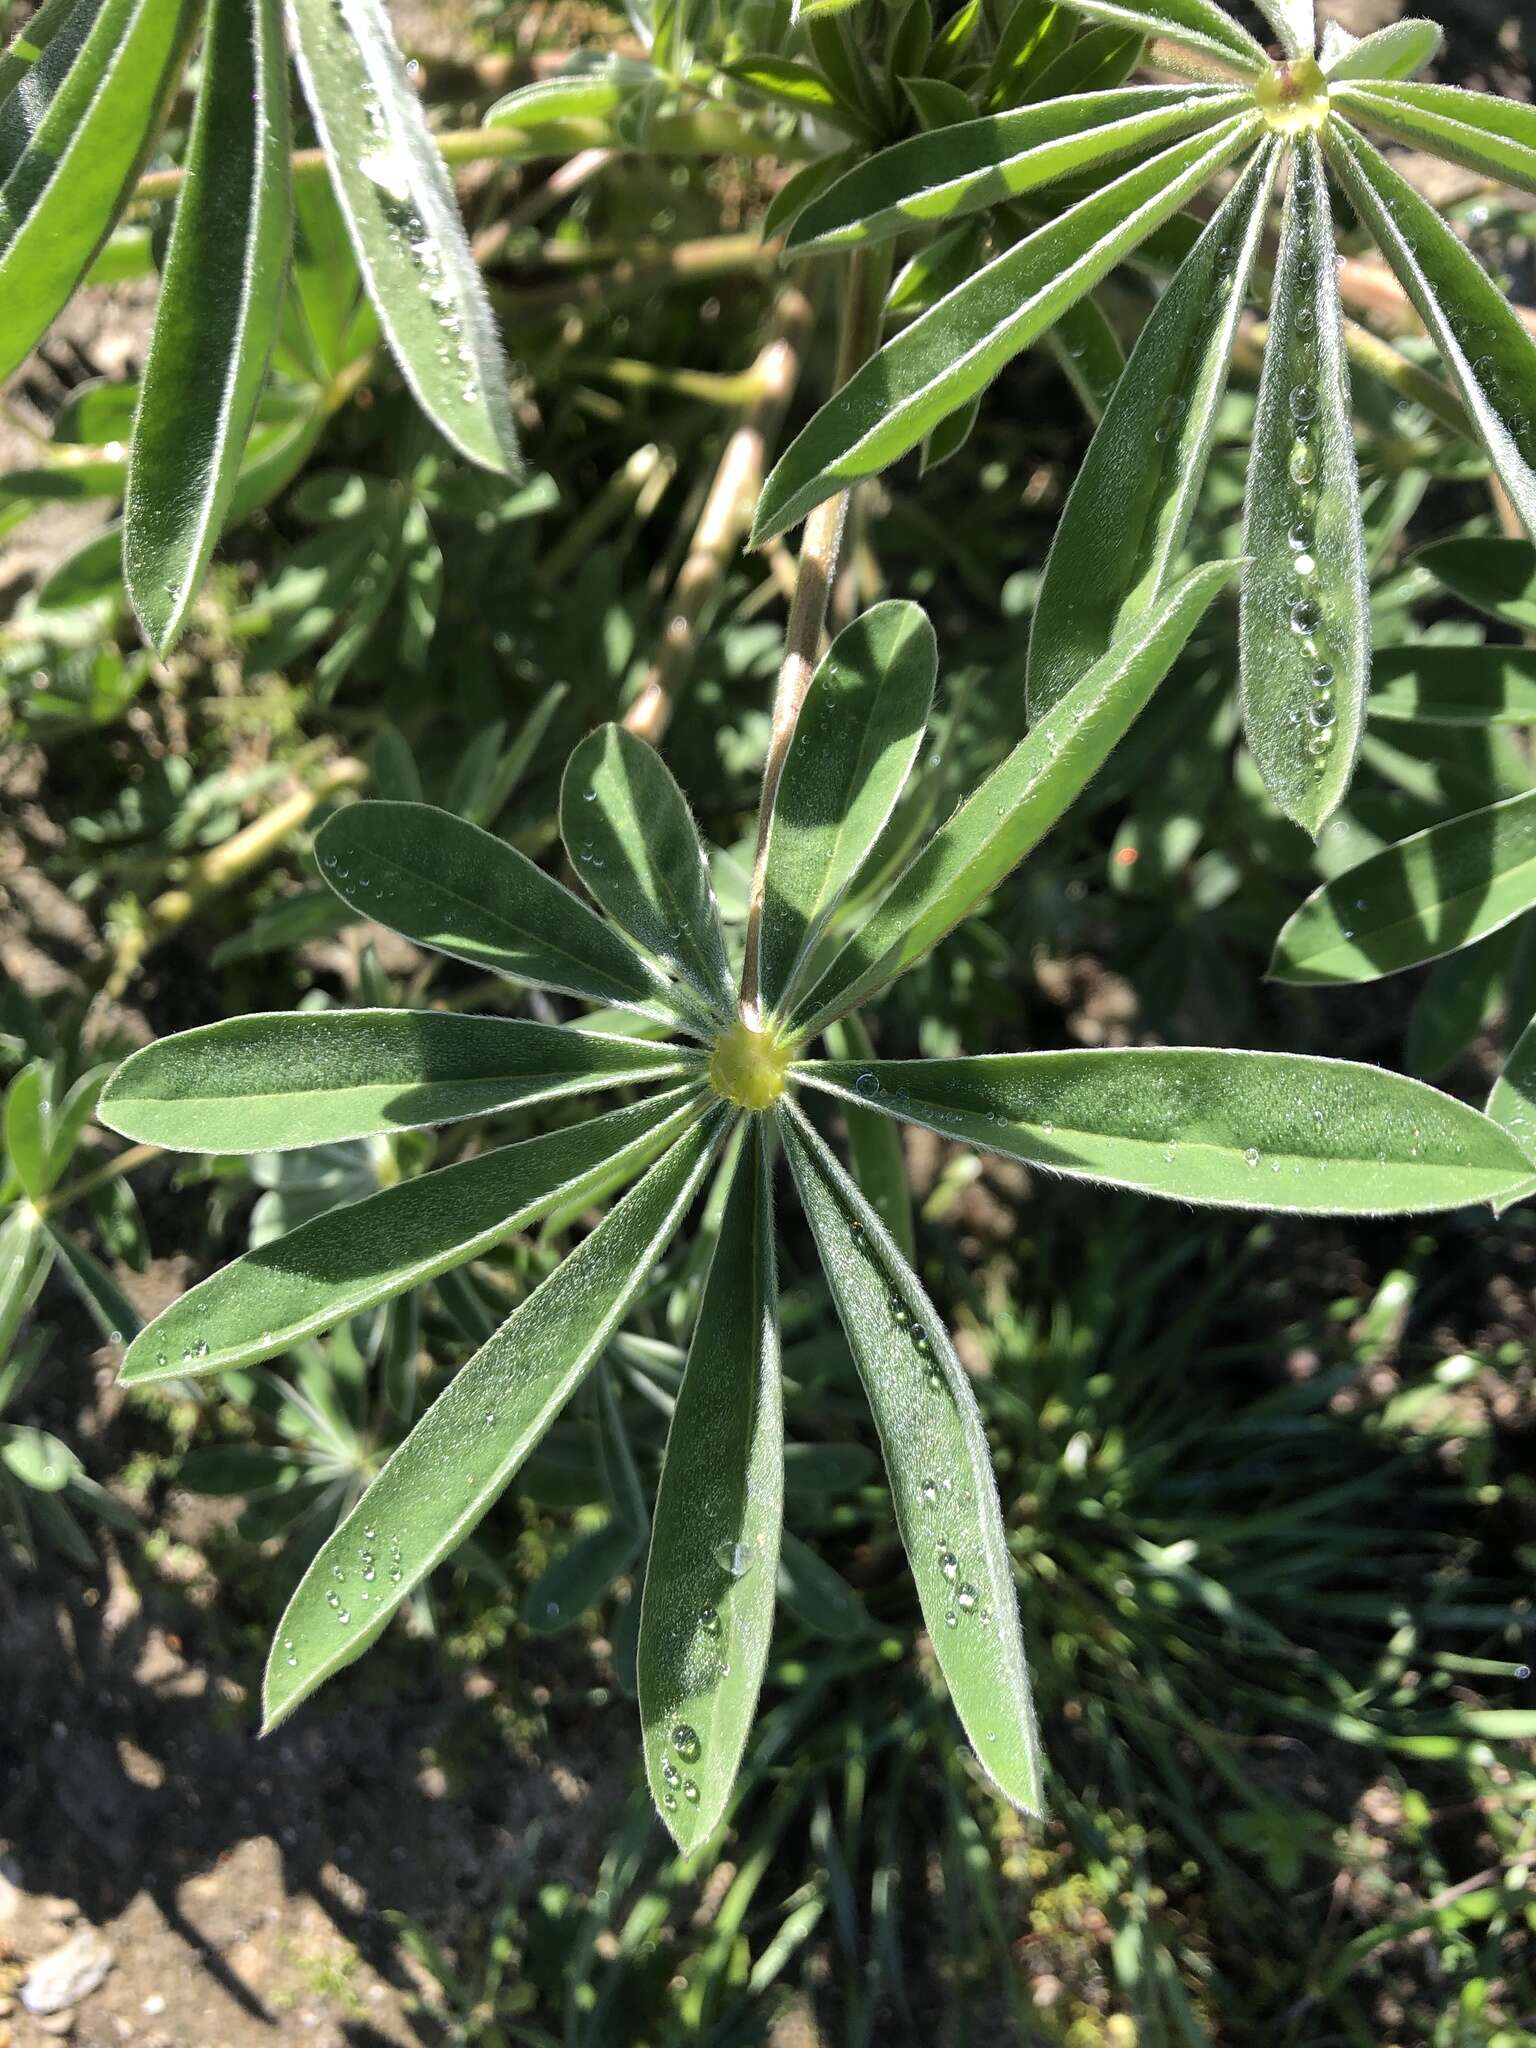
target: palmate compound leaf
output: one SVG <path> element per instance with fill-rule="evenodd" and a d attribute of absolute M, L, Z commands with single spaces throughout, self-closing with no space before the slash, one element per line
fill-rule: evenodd
<path fill-rule="evenodd" d="M 130 1344 L 120 1375 L 124 1384 L 224 1370 L 280 1355 L 298 1342 L 475 1258 L 556 1209 L 565 1209 L 644 1169 L 705 1111 L 706 1097 L 687 1084 L 642 1102 L 455 1163 L 321 1215 L 225 1266 L 175 1301 Z"/>
<path fill-rule="evenodd" d="M 401 1602 L 469 1535 L 597 1360 L 685 1216 L 725 1134 L 726 1114 L 720 1107 L 689 1127 L 550 1275 L 526 1297 L 423 1415 L 344 1522 L 319 1550 L 284 1613 L 269 1656 L 264 1685 L 265 1727 L 270 1730 L 337 1670 L 358 1657 L 376 1640 Z"/>
<path fill-rule="evenodd" d="M 796 1063 L 797 1079 L 852 1101 L 1043 1169 L 1200 1204 L 1318 1214 L 1414 1213 L 1498 1200 L 1529 1175 L 1529 1164 L 1511 1140 L 1477 1111 L 1417 1081 L 1349 1062 L 1298 1055 L 1205 1049 L 1117 1048 L 1056 1053 L 1005 1054 L 946 1060 Z"/>
<path fill-rule="evenodd" d="M 493 471 L 516 472 L 518 456 L 506 371 L 494 318 L 459 215 L 451 181 L 430 132 L 380 0 L 285 0 L 295 58 L 353 248 L 392 352 L 410 389 L 434 425 L 469 459 Z"/>
<path fill-rule="evenodd" d="M 130 597 L 147 637 L 163 653 L 180 632 L 231 503 L 266 372 L 282 301 L 292 230 L 287 77 L 280 0 L 211 0 L 201 85 L 187 155 L 186 178 L 171 232 L 134 428 L 124 515 L 123 565 Z"/>
<path fill-rule="evenodd" d="M 874 1417 L 887 1467 L 895 1512 L 927 1627 L 958 1714 L 984 1770 L 1010 1800 L 1032 1813 L 1042 1807 L 1041 1761 L 1018 1615 L 1017 1597 L 987 1441 L 974 1397 L 941 1318 L 876 1215 L 801 1111 L 791 1103 L 778 1114 L 783 1142 Z"/>
<path fill-rule="evenodd" d="M 1293 984 L 1364 982 L 1439 958 L 1497 930 L 1536 904 L 1536 792 L 1527 792 L 1439 823 L 1385 848 L 1313 892 L 1280 931 L 1269 971 L 1271 979 Z"/>
<path fill-rule="evenodd" d="M 105 0 L 64 23 L 0 112 L 0 379 L 11 374 L 70 296 L 123 208 L 169 98 L 170 83 L 184 59 L 194 11 L 190 0 Z"/>
<path fill-rule="evenodd" d="M 793 1011 L 794 1034 L 808 1039 L 895 979 L 941 940 L 1015 867 L 1069 807 L 1146 704 L 1237 565 L 1220 563 L 1194 570 L 1147 610 L 929 839 L 902 872 L 877 910 L 846 942 Z"/>
<path fill-rule="evenodd" d="M 1243 546 L 1248 558 L 1240 609 L 1240 672 L 1246 740 L 1268 791 L 1282 812 L 1315 836 L 1348 789 L 1364 723 L 1370 656 L 1369 592 L 1332 226 L 1323 156 L 1315 135 L 1299 136 L 1292 153 L 1246 489 Z"/>
<path fill-rule="evenodd" d="M 663 1080 L 700 1071 L 698 1058 L 678 1048 L 529 1021 L 422 1011 L 366 1010 L 260 1014 L 199 1026 L 130 1054 L 109 1080 L 98 1104 L 98 1119 L 127 1137 L 176 1150 L 245 1153 L 306 1147 L 454 1121 L 593 1089 Z"/>
<path fill-rule="evenodd" d="M 1027 676 L 1028 713 L 1034 722 L 1061 700 L 1137 615 L 1162 594 L 1177 564 L 1205 475 L 1216 419 L 1227 385 L 1230 358 L 1278 164 L 1280 144 L 1274 140 L 1255 155 L 1164 292 L 1138 340 L 1075 479 L 1053 541 L 1032 623 Z"/>
<path fill-rule="evenodd" d="M 761 987 L 765 1009 L 774 1012 L 791 1001 L 800 975 L 857 872 L 880 836 L 905 785 L 926 728 L 937 670 L 937 646 L 932 627 L 917 605 L 895 599 L 867 610 L 840 633 L 813 674 L 786 756 L 773 809 L 765 868 L 761 947 Z"/>
<path fill-rule="evenodd" d="M 824 498 L 891 463 L 919 443 L 932 428 L 987 386 L 1007 362 L 1047 330 L 1052 322 L 1247 147 L 1259 132 L 1259 116 L 1237 115 L 1140 163 L 996 257 L 905 328 L 858 370 L 803 428 L 766 481 L 758 506 L 752 541 L 759 546 L 791 527 Z"/>
<path fill-rule="evenodd" d="M 560 787 L 560 827 L 568 856 L 590 894 L 636 945 L 686 982 L 710 1014 L 726 1022 L 734 1013 L 735 995 L 718 910 L 698 832 L 684 796 L 654 748 L 616 724 L 606 724 L 587 736 L 570 756 Z"/>
<path fill-rule="evenodd" d="M 996 205 L 1061 179 L 1211 125 L 1242 107 L 1245 96 L 1232 89 L 1145 86 L 1067 96 L 1006 113 L 957 123 L 892 145 L 847 171 L 798 213 L 787 242 L 791 255 L 806 255 L 903 234 L 915 224 L 942 222 Z"/>
<path fill-rule="evenodd" d="M 686 1852 L 710 1836 L 725 1812 L 754 1716 L 773 1624 L 783 1500 L 783 1436 L 772 1188 L 764 1120 L 750 1118 L 735 1169 L 673 1414 L 657 1493 L 638 1640 L 638 1688 L 647 1773 L 653 1797 L 669 1830 Z"/>
<path fill-rule="evenodd" d="M 665 976 L 631 948 L 614 927 L 520 852 L 482 829 L 432 805 L 372 800 L 338 810 L 321 828 L 314 843 L 322 877 L 353 909 L 422 945 L 521 982 L 660 1017 L 691 1016 L 694 1006 L 679 1000 Z"/>
<path fill-rule="evenodd" d="M 1536 346 L 1503 295 L 1442 218 L 1366 140 L 1342 121 L 1330 122 L 1325 139 L 1329 163 L 1342 188 L 1399 279 L 1424 324 L 1523 525 L 1536 538 Z"/>

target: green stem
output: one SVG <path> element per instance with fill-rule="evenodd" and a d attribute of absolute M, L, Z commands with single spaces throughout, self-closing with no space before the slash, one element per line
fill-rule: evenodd
<path fill-rule="evenodd" d="M 757 847 L 749 901 L 740 1006 L 742 1019 L 749 1029 L 761 1029 L 761 927 L 769 836 L 783 765 L 816 665 L 841 548 L 851 491 L 843 490 L 814 508 L 805 521 L 781 668 L 776 689 L 760 806 Z M 878 348 L 891 266 L 890 244 L 855 249 L 847 259 L 834 386 L 839 389 Z"/>

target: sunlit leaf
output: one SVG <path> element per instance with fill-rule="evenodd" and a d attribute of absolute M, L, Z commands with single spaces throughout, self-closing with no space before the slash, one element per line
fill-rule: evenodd
<path fill-rule="evenodd" d="M 355 254 L 392 352 L 413 394 L 435 426 L 468 458 L 494 471 L 517 469 L 516 438 L 500 342 L 477 264 L 470 250 L 450 182 L 380 0 L 285 0 L 295 58 Z"/>
<path fill-rule="evenodd" d="M 1282 927 L 1269 970 L 1271 978 L 1290 983 L 1366 982 L 1442 956 L 1501 927 L 1536 903 L 1536 793 L 1524 793 L 1436 824 L 1388 847 L 1316 890 Z"/>
<path fill-rule="evenodd" d="M 1256 133 L 1257 117 L 1242 116 L 1174 146 L 1110 183 L 991 261 L 884 346 L 808 423 L 770 474 L 758 506 L 753 542 L 759 546 L 801 519 L 816 503 L 857 479 L 877 472 L 918 443 L 933 426 L 986 386 L 1002 367 L 1240 152 Z"/>
<path fill-rule="evenodd" d="M 1039 1168 L 1201 1204 L 1331 1214 L 1415 1213 L 1495 1199 L 1528 1169 L 1506 1136 L 1473 1109 L 1414 1080 L 1363 1065 L 1300 1055 L 1206 1049 L 1115 1048 L 936 1060 L 800 1063 L 795 1075 L 812 1086 Z"/>
<path fill-rule="evenodd" d="M 1339 92 L 1340 110 L 1395 139 L 1527 190 L 1536 190 L 1536 110 L 1529 104 L 1490 93 L 1474 93 L 1447 85 L 1384 84 L 1352 86 Z"/>
<path fill-rule="evenodd" d="M 353 1511 L 319 1550 L 278 1624 L 264 1679 L 265 1718 L 269 1728 L 376 1640 L 401 1602 L 470 1534 L 600 1355 L 685 1215 L 715 1152 L 722 1126 L 718 1115 L 692 1127 L 510 1316 L 427 1410 Z"/>
<path fill-rule="evenodd" d="M 1378 152 L 1344 123 L 1334 121 L 1326 133 L 1329 161 L 1345 192 L 1398 277 L 1430 335 L 1524 526 L 1536 535 L 1536 347 L 1500 291 L 1439 215 Z"/>
<path fill-rule="evenodd" d="M 753 1718 L 772 1631 L 783 1494 L 783 1446 L 772 1191 L 761 1119 L 753 1119 L 734 1172 L 672 1420 L 657 1494 L 638 1642 L 638 1684 L 647 1773 L 656 1805 L 681 1848 L 693 1848 L 716 1828 L 728 1802 Z"/>
<path fill-rule="evenodd" d="M 1240 610 L 1241 685 L 1246 739 L 1267 789 L 1281 810 L 1315 836 L 1348 789 L 1364 723 L 1370 656 L 1369 593 L 1332 223 L 1323 157 L 1315 136 L 1303 135 L 1292 152 L 1245 500 L 1243 547 L 1247 556 Z"/>
<path fill-rule="evenodd" d="M 879 1220 L 804 1116 L 791 1106 L 778 1117 L 786 1151 L 879 1433 L 898 1523 L 927 1627 L 960 1719 L 984 1770 L 1013 1802 L 1033 1812 L 1042 1805 L 1041 1763 L 1018 1617 L 1017 1597 L 987 1441 L 966 1373 L 955 1355 L 947 1328 Z"/>
<path fill-rule="evenodd" d="M 1278 158 L 1274 142 L 1252 159 L 1147 320 L 1074 481 L 1051 548 L 1031 630 L 1027 682 L 1030 718 L 1035 721 L 1063 697 L 1140 611 L 1156 600 L 1176 566 L 1201 487 Z"/>
<path fill-rule="evenodd" d="M 176 1034 L 130 1055 L 107 1082 L 98 1107 L 101 1121 L 126 1136 L 178 1150 L 244 1153 L 305 1147 L 457 1120 L 577 1092 L 673 1077 L 687 1070 L 689 1056 L 672 1047 L 521 1020 L 431 1012 L 377 1009 L 282 1013 L 235 1018 Z"/>
<path fill-rule="evenodd" d="M 1536 724 L 1536 650 L 1503 646 L 1470 647 L 1423 644 L 1379 650 L 1375 656 L 1368 712 L 1372 719 L 1481 727 L 1491 723 Z"/>
<path fill-rule="evenodd" d="M 1211 0 L 1070 0 L 1075 13 L 1132 30 L 1142 37 L 1165 39 L 1199 51 L 1245 73 L 1254 73 L 1268 62 L 1263 46 Z"/>
<path fill-rule="evenodd" d="M 135 423 L 124 517 L 124 572 L 131 599 L 149 640 L 163 652 L 180 632 L 232 500 L 265 375 L 282 299 L 291 235 L 287 77 L 280 0 L 211 0 L 201 83 L 186 164 L 186 180 L 173 224 Z"/>
<path fill-rule="evenodd" d="M 1410 18 L 1391 23 L 1354 43 L 1338 55 L 1325 61 L 1323 67 L 1331 88 L 1350 80 L 1405 80 L 1435 60 L 1443 44 L 1443 34 L 1438 24 L 1427 19 Z M 1477 95 L 1479 105 L 1498 105 L 1492 99 Z M 1436 93 L 1445 89 L 1429 88 Z"/>

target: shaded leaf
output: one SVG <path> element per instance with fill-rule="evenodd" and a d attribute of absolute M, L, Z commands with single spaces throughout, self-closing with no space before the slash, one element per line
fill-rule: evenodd
<path fill-rule="evenodd" d="M 354 910 L 425 946 L 519 981 L 650 1014 L 669 1014 L 670 988 L 664 977 L 636 954 L 611 925 L 521 853 L 482 829 L 433 806 L 373 800 L 348 806 L 331 815 L 315 837 L 321 875 Z"/>
<path fill-rule="evenodd" d="M 720 920 L 698 832 L 684 796 L 655 749 L 612 722 L 587 735 L 571 755 L 560 785 L 560 828 L 568 856 L 590 894 L 636 945 L 686 982 L 709 1014 L 729 1020 L 736 1000 Z"/>
<path fill-rule="evenodd" d="M 841 1641 L 870 1634 L 874 1626 L 865 1604 L 847 1581 L 809 1546 L 785 1530 L 780 1553 L 777 1590 L 780 1601 L 803 1627 L 824 1638 Z"/>
<path fill-rule="evenodd" d="M 1474 537 L 1453 537 L 1418 550 L 1413 561 L 1464 602 L 1522 633 L 1536 633 L 1536 548 L 1524 540 L 1483 535 Z"/>
<path fill-rule="evenodd" d="M 735 1167 L 672 1420 L 656 1499 L 638 1639 L 637 1672 L 647 1774 L 657 1807 L 681 1848 L 693 1848 L 714 1830 L 726 1809 L 754 1715 L 772 1629 L 783 1495 L 782 1423 L 772 1191 L 761 1119 L 753 1118 Z"/>
<path fill-rule="evenodd" d="M 689 1057 L 675 1048 L 522 1020 L 403 1010 L 374 1010 L 258 1014 L 203 1026 L 163 1039 L 129 1056 L 110 1078 L 99 1101 L 99 1120 L 126 1136 L 177 1150 L 244 1153 L 292 1149 L 448 1122 L 577 1092 L 671 1077 L 689 1069 Z"/>
<path fill-rule="evenodd" d="M 790 1004 L 802 972 L 851 883 L 885 827 L 910 773 L 927 724 L 937 669 L 937 646 L 932 627 L 919 606 L 893 599 L 864 612 L 840 632 L 812 677 L 784 762 L 773 806 L 766 861 L 761 939 L 761 984 L 765 1009 L 772 1013 Z"/>
<path fill-rule="evenodd" d="M 1293 148 L 1245 498 L 1243 549 L 1248 558 L 1240 605 L 1240 667 L 1245 736 L 1266 788 L 1281 811 L 1315 836 L 1349 787 L 1364 722 L 1370 658 L 1369 592 L 1332 220 L 1322 151 L 1314 135 L 1303 135 Z"/>
<path fill-rule="evenodd" d="M 628 1571 L 640 1552 L 642 1537 L 631 1527 L 617 1520 L 579 1536 L 557 1555 L 528 1587 L 521 1607 L 525 1624 L 535 1635 L 553 1635 L 575 1626 L 586 1612 L 599 1604 L 612 1587 L 615 1580 Z"/>
<path fill-rule="evenodd" d="M 1536 650 L 1503 646 L 1469 647 L 1425 644 L 1379 650 L 1374 659 L 1373 684 L 1368 710 L 1372 719 L 1481 727 L 1491 723 L 1518 724 L 1536 723 Z"/>
<path fill-rule="evenodd" d="M 1216 563 L 1192 573 L 1138 619 L 1132 632 L 1112 648 L 932 835 L 901 874 L 878 909 L 847 942 L 796 1009 L 793 1028 L 806 1038 L 880 989 L 929 951 L 996 886 L 1044 835 L 1081 791 L 1150 698 L 1213 599 L 1233 573 L 1233 565 Z"/>
<path fill-rule="evenodd" d="M 696 1118 L 704 1106 L 695 1092 L 686 1088 L 450 1165 L 327 1212 L 224 1266 L 171 1304 L 131 1344 L 120 1375 L 124 1384 L 233 1368 L 279 1355 L 302 1340 L 432 1279 L 489 1250 L 595 1187 L 640 1172 Z"/>
<path fill-rule="evenodd" d="M 693 1127 L 604 1218 L 549 1277 L 526 1297 L 423 1415 L 348 1517 L 320 1549 L 284 1613 L 269 1657 L 263 1689 L 267 1728 L 283 1719 L 333 1673 L 362 1654 L 382 1632 L 396 1608 L 475 1527 L 600 1355 L 685 1215 L 717 1147 L 723 1123 L 718 1114 Z"/>
<path fill-rule="evenodd" d="M 1432 826 L 1386 848 L 1315 891 L 1281 928 L 1269 970 L 1270 978 L 1292 984 L 1366 982 L 1442 956 L 1500 928 L 1536 903 L 1536 794 L 1517 795 Z"/>
<path fill-rule="evenodd" d="M 778 1117 L 784 1145 L 879 1432 L 897 1519 L 928 1630 L 958 1713 L 983 1768 L 1009 1799 L 1033 1812 L 1042 1804 L 1041 1763 L 1019 1624 L 1016 1592 L 987 1442 L 973 1393 L 942 1320 L 878 1219 L 805 1117 L 791 1104 Z"/>
<path fill-rule="evenodd" d="M 1419 1082 L 1364 1065 L 1299 1055 L 1192 1048 L 1117 1048 L 953 1059 L 796 1064 L 796 1075 L 810 1085 L 1036 1167 L 1201 1204 L 1322 1214 L 1413 1213 L 1496 1199 L 1524 1169 L 1506 1137 L 1477 1112 Z"/>

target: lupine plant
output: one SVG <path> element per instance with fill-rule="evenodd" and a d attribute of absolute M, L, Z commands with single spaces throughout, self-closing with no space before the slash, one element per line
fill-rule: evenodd
<path fill-rule="evenodd" d="M 317 1219 L 253 1251 L 187 1293 L 135 1339 L 123 1368 L 129 1384 L 252 1364 L 467 1260 L 540 1217 L 627 1191 L 452 1380 L 315 1557 L 278 1625 L 265 1680 L 269 1726 L 375 1641 L 400 1602 L 466 1539 L 601 1355 L 713 1173 L 716 1237 L 658 1485 L 639 1630 L 638 1683 L 647 1768 L 658 1806 L 682 1844 L 702 1842 L 722 1817 L 750 1729 L 772 1629 L 783 1485 L 775 1268 L 776 1156 L 783 1153 L 873 1412 L 919 1600 L 962 1723 L 986 1772 L 1020 1806 L 1039 1810 L 1042 1778 L 1011 1567 L 985 1437 L 944 1317 L 820 1127 L 816 1111 L 871 1110 L 1054 1172 L 1190 1201 L 1306 1213 L 1386 1213 L 1503 1199 L 1529 1173 L 1521 1148 L 1479 1113 L 1417 1082 L 1358 1065 L 1297 1055 L 1144 1048 L 914 1060 L 814 1058 L 813 1041 L 923 958 L 1014 866 L 1072 800 L 1162 677 L 1229 573 L 1222 564 L 1185 577 L 1137 621 L 858 914 L 860 879 L 899 801 L 927 722 L 937 665 L 932 631 L 916 606 L 891 600 L 845 627 L 814 673 L 781 756 L 773 759 L 743 960 L 731 962 L 692 816 L 657 752 L 619 726 L 599 728 L 572 755 L 561 786 L 561 836 L 592 907 L 507 844 L 432 806 L 370 800 L 338 811 L 316 838 L 320 873 L 353 909 L 466 963 L 633 1017 L 631 1032 L 433 1011 L 367 1010 L 250 1017 L 198 1028 L 131 1055 L 109 1082 L 100 1112 L 118 1130 L 159 1146 L 238 1152 L 339 1142 L 604 1089 L 651 1091 L 602 1116 L 465 1159 Z"/>

